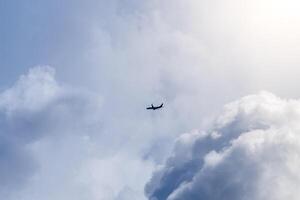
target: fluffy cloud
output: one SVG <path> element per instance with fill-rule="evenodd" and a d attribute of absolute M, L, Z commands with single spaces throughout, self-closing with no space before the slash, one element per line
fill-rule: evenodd
<path fill-rule="evenodd" d="M 178 139 L 173 153 L 164 166 L 154 174 L 151 180 L 146 187 L 146 192 L 150 200 L 209 199 L 231 199 L 235 200 L 242 199 L 247 200 L 253 199 L 257 200 L 274 199 L 278 200 L 289 199 L 295 200 L 299 198 L 299 190 L 300 178 L 298 170 L 300 166 L 300 150 L 299 146 L 300 138 L 299 132 L 300 110 L 300 100 L 287 100 L 279 98 L 270 93 L 263 92 L 259 94 L 247 96 L 226 106 L 224 111 L 216 120 L 212 128 L 204 132 L 195 131 L 189 134 L 185 134 Z"/>
<path fill-rule="evenodd" d="M 54 68 L 45 66 L 31 68 L 27 74 L 21 76 L 15 84 L 0 94 L 0 120 L 1 128 L 0 135 L 1 139 L 0 146 L 1 153 L 0 166 L 0 195 L 10 200 L 21 199 L 25 200 L 38 199 L 63 199 L 116 199 L 120 200 L 135 199 L 144 199 L 143 186 L 150 176 L 153 169 L 153 162 L 144 158 L 152 156 L 149 154 L 145 155 L 154 138 L 144 134 L 144 140 L 134 132 L 131 137 L 127 132 L 120 131 L 124 129 L 132 130 L 136 127 L 127 124 L 125 119 L 110 112 L 110 108 L 103 108 L 104 100 L 97 94 L 82 88 L 71 87 L 56 80 Z M 120 119 L 117 125 L 115 118 Z M 142 125 L 140 129 L 148 126 Z M 150 137 L 151 141 L 145 141 Z"/>
<path fill-rule="evenodd" d="M 92 134 L 94 130 L 83 130 L 99 121 L 96 116 L 100 109 L 100 98 L 93 94 L 73 89 L 58 83 L 55 79 L 55 72 L 53 68 L 49 67 L 36 67 L 31 69 L 26 75 L 21 76 L 19 80 L 10 88 L 4 91 L 0 95 L 0 121 L 1 127 L 0 136 L 1 140 L 0 145 L 1 152 L 0 167 L 1 180 L 0 181 L 0 195 L 7 198 L 12 192 L 15 193 L 19 187 L 24 185 L 35 172 L 39 169 L 40 165 L 34 155 L 31 145 L 47 137 L 57 137 L 62 138 L 66 135 L 70 134 L 83 136 Z"/>

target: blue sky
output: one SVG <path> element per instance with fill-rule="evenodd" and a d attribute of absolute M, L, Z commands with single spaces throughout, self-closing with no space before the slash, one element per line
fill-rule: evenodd
<path fill-rule="evenodd" d="M 9 200 L 59 199 L 68 200 L 122 200 L 147 199 L 151 200 L 210 199 L 250 199 L 254 200 L 273 199 L 297 199 L 299 183 L 289 176 L 298 176 L 295 169 L 299 167 L 298 150 L 299 92 L 298 83 L 300 58 L 300 16 L 298 12 L 300 4 L 294 0 L 281 1 L 255 0 L 250 2 L 245 0 L 212 1 L 204 0 L 140 1 L 136 0 L 38 1 L 33 0 L 25 1 L 3 0 L 0 4 L 0 175 L 4 177 L 0 182 L 0 195 Z M 164 102 L 165 107 L 157 112 L 147 112 L 145 106 Z M 277 190 L 270 197 L 265 191 Z M 272 151 L 276 152 L 271 159 L 264 159 L 270 155 Z M 241 173 L 234 173 L 238 165 Z M 255 166 L 253 171 L 248 166 Z"/>
<path fill-rule="evenodd" d="M 1 6 L 1 19 L 2 23 L 1 34 L 1 47 L 2 73 L 11 73 L 11 76 L 5 76 L 8 81 L 13 81 L 8 77 L 14 77 L 29 68 L 36 65 L 41 65 L 46 63 L 51 64 L 55 64 L 55 59 L 61 50 L 66 48 L 66 45 L 71 42 L 80 43 L 84 38 L 81 39 L 78 29 L 81 25 L 75 25 L 72 16 L 76 13 L 76 9 L 71 7 L 67 2 L 53 1 L 45 2 L 35 1 L 20 2 L 18 1 L 2 1 Z M 66 54 L 72 56 L 72 52 L 66 50 Z M 81 41 L 76 42 L 76 38 Z M 74 37 L 73 40 L 69 38 Z M 2 79 L 3 83 L 5 84 L 4 80 Z"/>

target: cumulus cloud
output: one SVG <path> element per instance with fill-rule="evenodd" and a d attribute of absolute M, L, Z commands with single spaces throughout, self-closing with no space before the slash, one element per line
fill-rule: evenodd
<path fill-rule="evenodd" d="M 1 196 L 8 198 L 7 195 L 14 191 L 27 182 L 30 177 L 38 170 L 39 164 L 33 155 L 33 152 L 30 146 L 43 138 L 51 136 L 60 136 L 70 134 L 78 134 L 87 135 L 92 133 L 85 131 L 79 132 L 74 130 L 94 124 L 99 121 L 95 116 L 95 110 L 100 110 L 100 98 L 93 94 L 70 88 L 57 82 L 55 78 L 55 70 L 50 67 L 36 67 L 29 70 L 28 74 L 22 75 L 16 83 L 11 88 L 7 89 L 0 94 L 0 119 L 1 129 L 0 134 L 1 140 L 0 145 L 1 153 L 0 166 L 1 182 L 0 192 Z"/>
<path fill-rule="evenodd" d="M 299 198 L 299 184 L 300 179 L 298 171 L 300 164 L 299 154 L 300 150 L 299 146 L 300 138 L 299 132 L 300 108 L 300 100 L 282 99 L 268 92 L 262 92 L 256 95 L 247 96 L 225 106 L 224 112 L 216 119 L 214 125 L 205 132 L 196 131 L 180 136 L 177 141 L 172 155 L 163 167 L 155 173 L 145 189 L 150 200 L 209 199 L 231 199 L 235 200 L 242 199 L 248 200 L 253 199 L 257 200 L 274 199 L 278 200 Z"/>
<path fill-rule="evenodd" d="M 103 99 L 100 95 L 83 88 L 75 88 L 60 82 L 56 78 L 54 68 L 45 66 L 31 68 L 26 75 L 21 75 L 14 85 L 0 93 L 0 120 L 1 128 L 0 135 L 1 139 L 0 146 L 1 153 L 0 166 L 0 195 L 10 200 L 21 199 L 25 200 L 40 199 L 62 199 L 118 199 L 122 200 L 133 199 L 145 199 L 143 192 L 143 186 L 150 176 L 153 169 L 153 162 L 145 159 L 148 146 L 146 141 L 141 140 L 142 136 L 136 137 L 135 133 L 131 136 L 126 132 L 121 132 L 122 128 L 128 126 L 122 117 L 111 114 L 109 108 L 103 108 Z M 113 120 L 114 116 L 122 120 L 117 122 Z M 135 129 L 132 125 L 129 129 Z"/>

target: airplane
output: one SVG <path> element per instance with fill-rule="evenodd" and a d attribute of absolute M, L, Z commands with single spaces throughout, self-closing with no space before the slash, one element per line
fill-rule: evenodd
<path fill-rule="evenodd" d="M 154 104 L 151 104 L 151 107 L 147 107 L 147 110 L 154 110 L 159 109 L 163 107 L 163 102 L 161 105 L 156 107 L 152 105 Z"/>

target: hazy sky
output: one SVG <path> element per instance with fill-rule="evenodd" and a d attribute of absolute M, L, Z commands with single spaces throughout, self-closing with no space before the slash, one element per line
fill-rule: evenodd
<path fill-rule="evenodd" d="M 30 0 L 24 1 L 0 0 L 0 196 L 8 200 L 142 200 L 213 199 L 266 200 L 299 199 L 300 180 L 297 170 L 300 166 L 299 131 L 300 118 L 299 99 L 300 93 L 298 82 L 300 75 L 300 3 L 295 0 L 185 0 L 159 0 L 76 0 L 68 1 L 54 0 L 44 1 Z M 165 103 L 164 108 L 155 112 L 144 110 L 150 104 L 160 104 Z"/>

